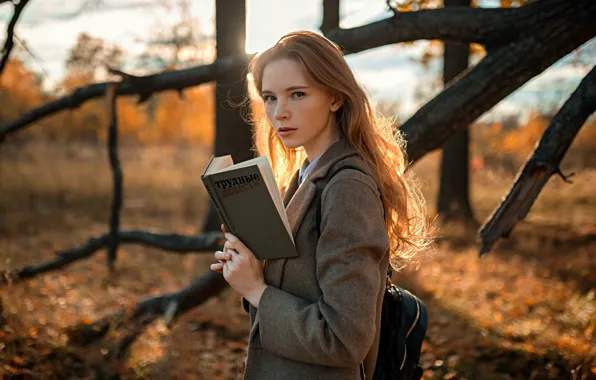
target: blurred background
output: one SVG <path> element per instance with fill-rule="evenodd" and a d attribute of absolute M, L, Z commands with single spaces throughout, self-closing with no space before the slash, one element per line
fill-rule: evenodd
<path fill-rule="evenodd" d="M 428 152 L 412 166 L 439 231 L 437 251 L 392 277 L 394 282 L 420 295 L 430 310 L 429 328 L 421 359 L 425 379 L 596 379 L 596 191 L 596 120 L 592 115 L 585 122 L 559 165 L 563 174 L 574 173 L 571 185 L 556 175 L 549 180 L 524 220 L 488 254 L 478 258 L 477 230 L 507 194 L 524 164 L 555 116 L 596 62 L 596 38 L 582 43 L 478 117 L 468 127 L 461 167 L 441 170 L 441 149 Z M 108 270 L 103 252 L 60 269 L 19 281 L 5 280 L 0 287 L 0 374 L 7 379 L 115 378 L 178 379 L 241 379 L 250 325 L 237 294 L 227 287 L 172 318 L 155 318 L 138 330 L 112 323 L 103 337 L 85 345 L 75 341 L 69 331 L 86 326 L 148 297 L 178 291 L 208 271 L 213 250 L 179 254 L 137 244 L 120 245 L 114 270 Z M 29 0 L 17 23 L 11 55 L 0 75 L 0 129 L 28 112 L 94 83 L 121 79 L 107 71 L 107 65 L 138 77 L 211 64 L 219 56 L 262 51 L 290 30 L 305 29 L 321 33 L 323 1 L 91 0 Z M 107 145 L 111 111 L 105 98 L 100 97 L 37 120 L 0 141 L 0 268 L 3 274 L 53 259 L 57 252 L 75 247 L 108 232 L 114 186 Z M 182 97 L 177 91 L 156 92 L 139 105 L 135 97 L 117 97 L 118 151 L 123 177 L 123 198 L 120 213 L 120 228 L 193 236 L 209 230 L 210 205 L 200 177 L 211 154 L 228 151 L 245 158 L 249 147 L 230 140 L 238 130 L 217 131 L 218 112 L 238 113 L 223 103 L 228 83 L 237 84 L 239 76 L 216 83 L 211 81 L 184 89 Z M 348 55 L 348 62 L 382 115 L 393 118 L 398 127 L 444 90 L 455 76 L 445 72 L 445 43 L 434 38 L 387 45 Z M 339 28 L 348 29 L 393 17 L 393 10 L 382 0 L 340 0 Z M 218 51 L 216 28 L 229 40 L 235 29 L 224 15 L 243 18 L 241 50 Z M 441 0 L 389 2 L 400 12 L 431 11 L 445 6 Z M 478 8 L 523 8 L 533 2 L 508 0 L 461 2 L 454 5 Z M 473 67 L 488 55 L 484 45 L 463 43 L 465 66 Z M 0 1 L 0 31 L 6 31 L 19 2 Z M 132 335 L 124 356 L 114 359 L 110 353 Z M 455 180 L 453 194 L 440 189 Z M 467 172 L 464 178 L 444 171 Z"/>

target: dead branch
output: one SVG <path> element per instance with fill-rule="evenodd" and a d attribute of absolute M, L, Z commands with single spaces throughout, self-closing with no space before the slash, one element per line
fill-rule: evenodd
<path fill-rule="evenodd" d="M 110 329 L 115 329 L 122 326 L 127 326 L 132 332 L 123 339 L 117 356 L 122 356 L 136 336 L 142 332 L 142 327 L 162 316 L 167 319 L 166 324 L 170 323 L 185 312 L 201 304 L 211 297 L 218 294 L 226 287 L 227 283 L 221 274 L 209 270 L 187 287 L 175 292 L 147 298 L 140 301 L 128 312 L 124 310 L 119 310 L 93 323 L 75 326 L 69 330 L 68 334 L 71 342 L 76 344 L 85 345 L 102 338 Z"/>
<path fill-rule="evenodd" d="M 320 29 L 324 34 L 328 34 L 330 32 L 339 28 L 340 12 L 340 0 L 323 0 L 323 20 Z"/>
<path fill-rule="evenodd" d="M 554 14 L 570 7 L 574 8 L 576 12 L 581 12 L 583 8 L 578 2 L 568 2 L 564 0 L 543 0 L 518 8 L 494 8 L 490 9 L 463 7 L 458 6 L 427 10 L 400 12 L 388 4 L 394 15 L 389 18 L 361 26 L 347 29 L 333 29 L 325 35 L 338 44 L 348 53 L 355 53 L 374 48 L 397 43 L 421 40 L 435 40 L 477 43 L 490 47 L 503 45 L 510 41 L 515 41 L 536 31 L 552 18 Z"/>
<path fill-rule="evenodd" d="M 118 83 L 113 83 L 108 85 L 106 95 L 106 99 L 108 103 L 108 114 L 110 118 L 107 146 L 109 154 L 109 159 L 113 180 L 113 194 L 109 227 L 110 225 L 110 238 L 108 243 L 107 258 L 108 266 L 111 271 L 114 269 L 113 266 L 116 259 L 119 242 L 120 216 L 122 204 L 123 180 L 123 174 L 120 165 L 120 161 L 118 156 L 117 141 L 118 137 L 117 120 L 116 93 L 120 84 Z"/>
<path fill-rule="evenodd" d="M 348 54 L 392 44 L 420 40 L 434 40 L 485 43 L 489 37 L 498 27 L 498 23 L 503 21 L 510 16 L 511 11 L 517 11 L 521 9 L 487 9 L 460 7 L 451 7 L 438 9 L 402 12 L 395 11 L 392 17 L 361 26 L 347 29 L 336 29 L 327 34 L 327 37 L 339 45 Z"/>
<path fill-rule="evenodd" d="M 212 252 L 222 247 L 224 241 L 222 232 L 208 232 L 201 235 L 191 236 L 172 234 L 162 234 L 144 231 L 118 231 L 118 237 L 120 244 L 139 244 L 181 254 L 192 253 Z M 27 266 L 21 269 L 0 271 L 0 284 L 7 284 L 33 277 L 40 274 L 63 268 L 79 260 L 89 257 L 99 250 L 108 246 L 111 238 L 109 233 L 89 239 L 87 243 L 81 246 L 61 251 L 57 253 L 55 258 L 46 263 L 35 266 Z"/>
<path fill-rule="evenodd" d="M 212 64 L 155 74 L 122 83 L 117 92 L 117 96 L 130 95 L 137 95 L 142 102 L 154 93 L 169 90 L 174 90 L 178 91 L 212 81 L 237 67 L 246 65 L 248 57 L 228 57 L 215 60 Z M 0 126 L 0 141 L 7 135 L 23 128 L 30 124 L 50 115 L 64 110 L 77 108 L 87 101 L 105 96 L 108 82 L 94 84 L 76 89 L 70 94 L 52 101 L 40 107 L 25 113 L 19 117 Z"/>
<path fill-rule="evenodd" d="M 523 39 L 490 52 L 475 66 L 451 83 L 439 94 L 421 108 L 400 127 L 408 141 L 407 151 L 409 160 L 413 162 L 430 152 L 441 147 L 453 134 L 465 128 L 507 96 L 534 77 L 541 73 L 554 63 L 596 35 L 596 24 L 592 20 L 596 19 L 596 2 L 589 0 L 579 0 L 573 3 L 583 7 L 580 13 L 572 6 L 562 12 L 558 9 L 552 9 L 562 13 L 551 15 L 552 19 L 548 24 L 542 25 L 541 29 Z M 546 2 L 544 0 L 534 4 Z"/>
<path fill-rule="evenodd" d="M 18 2 L 14 3 L 14 12 L 12 17 L 7 27 L 7 34 L 4 46 L 2 50 L 2 57 L 0 61 L 0 77 L 1 77 L 10 56 L 12 50 L 14 46 L 14 30 L 18 20 L 24 8 L 27 4 L 29 0 L 21 0 Z"/>
<path fill-rule="evenodd" d="M 508 236 L 518 221 L 524 219 L 540 192 L 552 175 L 561 173 L 559 166 L 561 161 L 578 132 L 589 116 L 596 111 L 596 66 L 582 81 L 578 87 L 555 116 L 523 168 L 519 173 L 512 187 L 504 200 L 493 212 L 485 224 L 481 227 L 480 234 L 481 244 L 480 255 L 488 253 L 499 238 Z"/>

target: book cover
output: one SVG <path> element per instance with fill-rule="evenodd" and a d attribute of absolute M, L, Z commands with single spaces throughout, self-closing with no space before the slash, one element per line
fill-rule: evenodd
<path fill-rule="evenodd" d="M 201 178 L 211 198 L 222 221 L 230 232 L 239 238 L 254 254 L 259 260 L 292 257 L 298 256 L 293 240 L 279 191 L 266 157 L 261 157 L 234 165 L 229 156 L 211 158 Z"/>

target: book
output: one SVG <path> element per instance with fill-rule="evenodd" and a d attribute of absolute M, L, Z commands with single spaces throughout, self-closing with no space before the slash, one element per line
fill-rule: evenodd
<path fill-rule="evenodd" d="M 286 258 L 298 256 L 291 230 L 280 193 L 272 170 L 267 157 L 263 156 L 234 164 L 231 155 L 216 157 L 212 155 L 201 178 L 204 185 L 223 223 L 229 232 L 236 236 L 252 251 L 256 258 L 260 260 Z"/>

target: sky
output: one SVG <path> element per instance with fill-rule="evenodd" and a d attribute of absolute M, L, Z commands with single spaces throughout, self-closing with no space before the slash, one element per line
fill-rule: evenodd
<path fill-rule="evenodd" d="M 130 55 L 140 54 L 151 31 L 164 25 L 170 25 L 180 20 L 180 9 L 175 6 L 168 8 L 162 4 L 178 4 L 176 0 L 103 0 L 98 7 L 79 13 L 83 0 L 31 0 L 22 14 L 16 29 L 17 36 L 24 41 L 36 59 L 28 55 L 23 56 L 32 70 L 47 73 L 46 85 L 50 88 L 62 78 L 68 49 L 74 45 L 78 34 L 84 32 L 120 46 Z M 373 99 L 400 102 L 400 116 L 407 117 L 420 107 L 414 96 L 417 86 L 427 86 L 430 79 L 437 76 L 441 67 L 439 62 L 429 71 L 424 71 L 411 60 L 420 57 L 426 45 L 427 41 L 420 41 L 411 46 L 391 45 L 347 56 L 348 63 Z M 275 43 L 284 34 L 293 30 L 303 29 L 318 32 L 322 17 L 322 0 L 247 0 L 247 52 L 252 53 L 263 50 Z M 590 69 L 565 64 L 560 62 L 535 78 L 509 97 L 505 99 L 482 119 L 493 119 L 508 115 L 524 114 L 546 100 L 561 104 Z M 341 26 L 345 28 L 361 25 L 392 16 L 384 0 L 341 0 Z M 199 30 L 207 36 L 213 36 L 215 0 L 189 0 L 191 16 Z M 8 3 L 0 5 L 0 41 L 5 39 L 6 25 L 12 15 L 12 6 Z M 488 7 L 492 0 L 486 0 Z"/>

